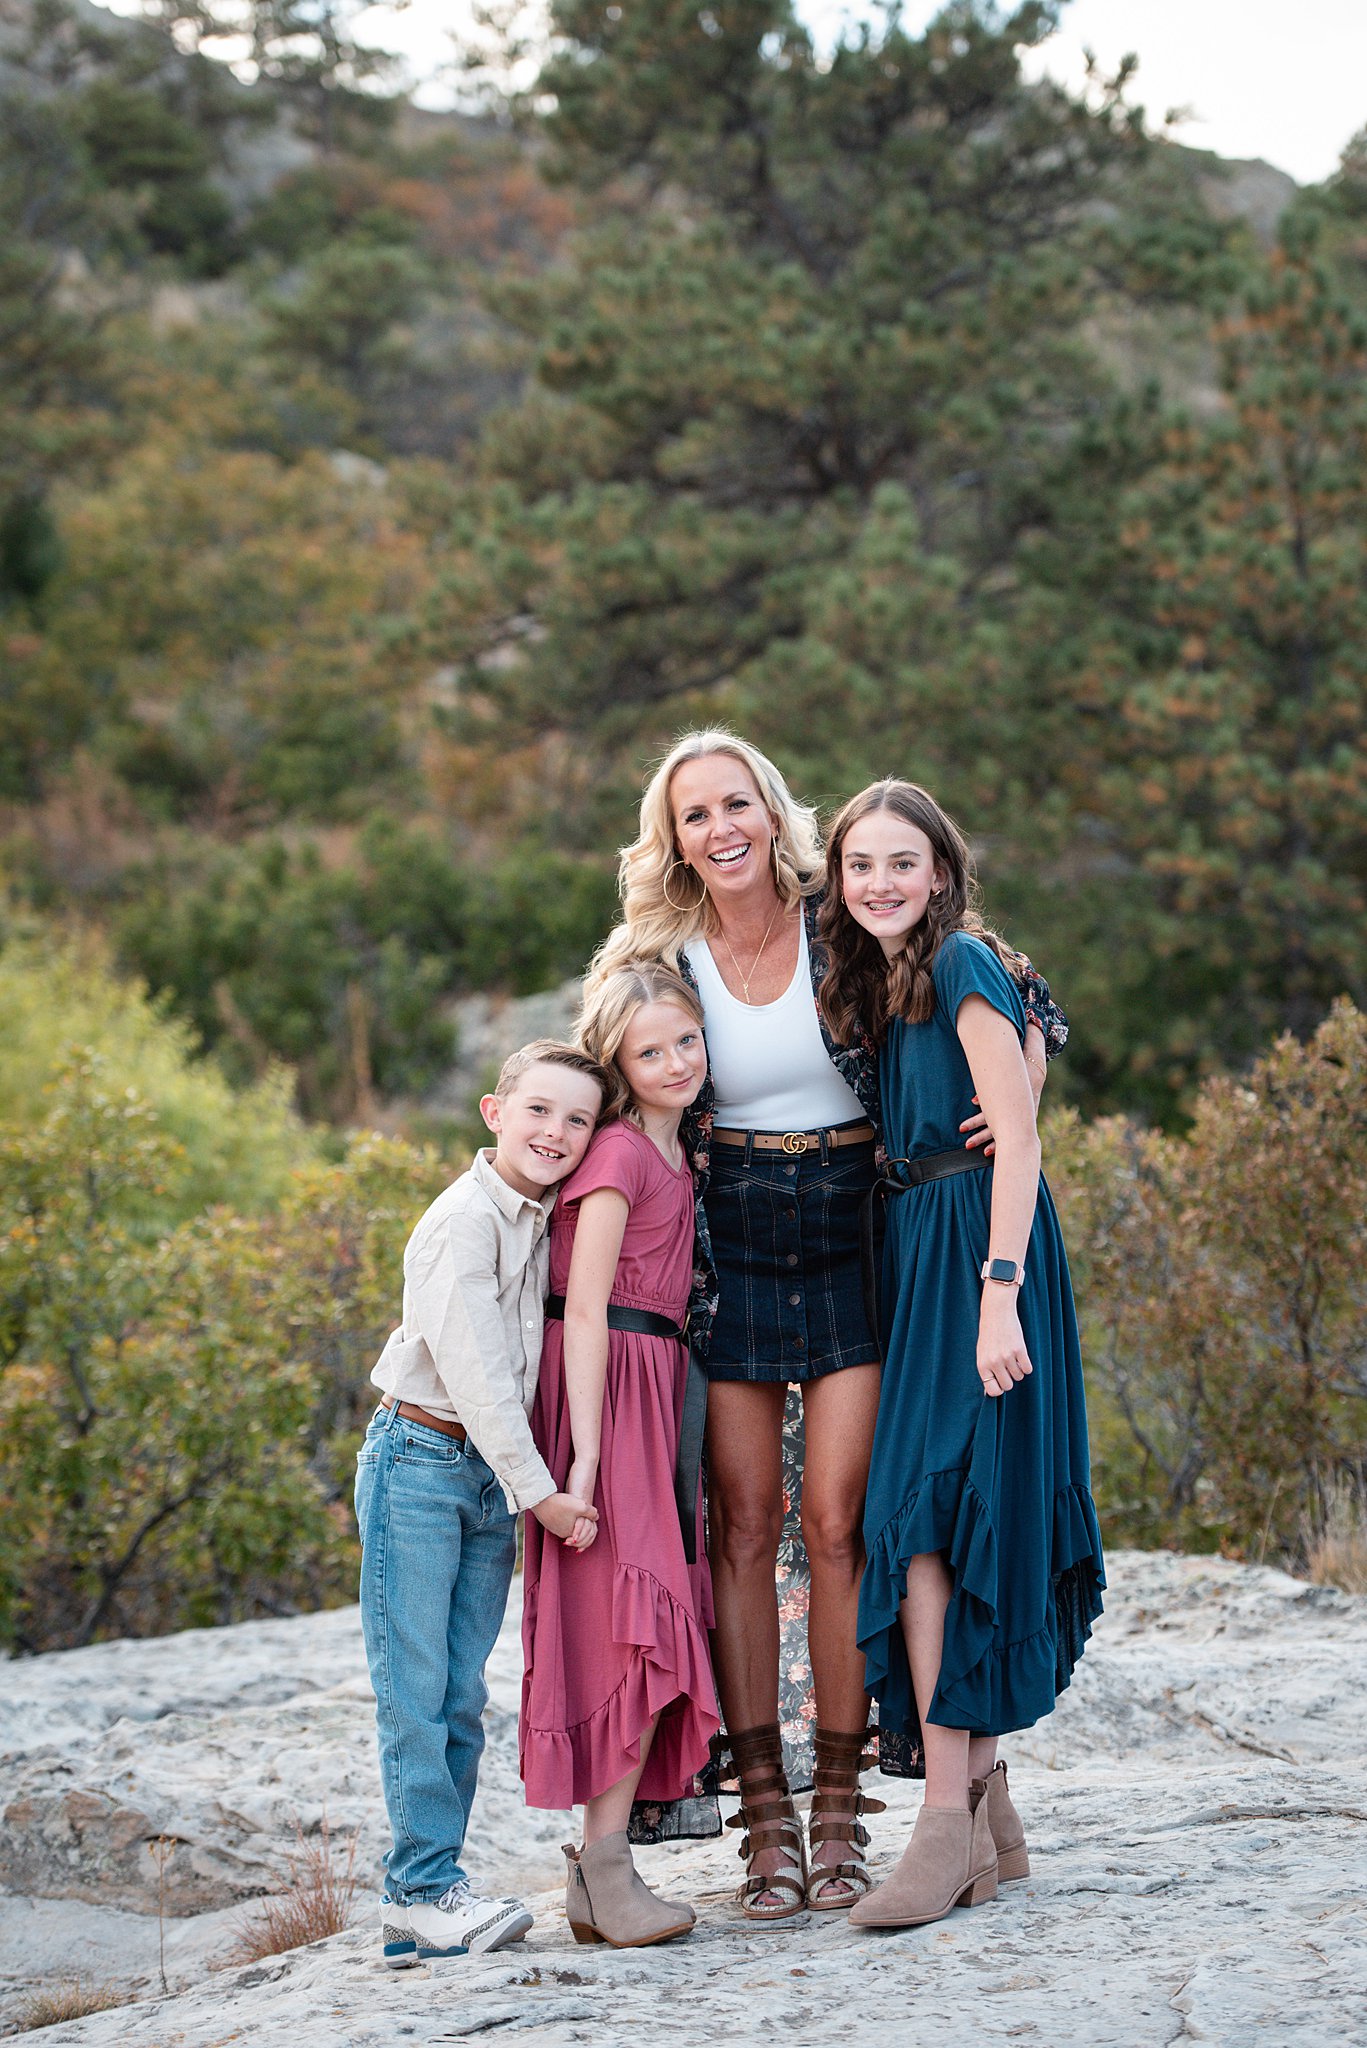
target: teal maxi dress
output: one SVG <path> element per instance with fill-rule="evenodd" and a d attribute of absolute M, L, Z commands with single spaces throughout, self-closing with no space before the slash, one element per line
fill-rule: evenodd
<path fill-rule="evenodd" d="M 1054 1204 L 1041 1176 L 1018 1308 L 1033 1372 L 1001 1397 L 986 1396 L 975 1366 L 983 1261 L 989 1254 L 992 1166 L 889 1195 L 882 1273 L 883 1374 L 864 1525 L 867 1562 L 860 1590 L 858 1634 L 882 1727 L 916 1740 L 921 1732 L 898 1615 L 912 1556 L 939 1551 L 953 1573 L 940 1677 L 929 1715 L 933 1724 L 994 1736 L 1030 1725 L 1052 1710 L 1099 1615 L 1104 1578 L 1099 1528 L 1091 1495 L 1081 1356 L 1067 1262 Z M 955 1028 L 959 1007 L 969 994 L 981 995 L 1025 1036 L 1021 995 L 989 945 L 965 932 L 948 934 L 933 963 L 936 1011 L 923 1023 L 892 1022 L 880 1059 L 888 1159 L 915 1159 L 962 1149 L 959 1123 L 970 1113 L 974 1083 Z"/>

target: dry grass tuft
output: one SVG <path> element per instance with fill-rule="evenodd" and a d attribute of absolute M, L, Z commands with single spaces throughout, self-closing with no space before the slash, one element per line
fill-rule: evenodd
<path fill-rule="evenodd" d="M 348 1838 L 343 1859 L 341 1846 L 332 1842 L 325 1816 L 317 1839 L 307 1841 L 299 1833 L 296 1852 L 289 1859 L 290 1879 L 285 1889 L 260 1901 L 254 1917 L 243 1926 L 225 1960 L 225 1967 L 240 1966 L 319 1941 L 346 1929 L 358 1881 L 355 1866 L 357 1836 Z"/>
<path fill-rule="evenodd" d="M 30 1994 L 20 2002 L 11 2019 L 10 2026 L 14 2032 L 32 2031 L 132 2003 L 131 1993 L 112 1985 L 86 1984 L 79 1977 Z"/>
<path fill-rule="evenodd" d="M 1367 1470 L 1336 1470 L 1321 1481 L 1317 1506 L 1303 1527 L 1307 1574 L 1313 1583 L 1335 1586 L 1351 1593 L 1367 1593 Z"/>

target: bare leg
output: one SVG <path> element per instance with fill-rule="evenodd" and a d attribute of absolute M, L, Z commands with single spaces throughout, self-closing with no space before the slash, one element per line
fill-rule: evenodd
<path fill-rule="evenodd" d="M 730 1728 L 743 1729 L 776 1720 L 778 1696 L 778 1626 L 776 1565 L 783 1520 L 781 1434 L 786 1386 L 722 1381 L 710 1386 L 707 1430 L 710 1555 L 716 1615 L 712 1654 L 725 1721 Z"/>
<path fill-rule="evenodd" d="M 656 1714 L 641 1735 L 639 1762 L 629 1774 L 608 1790 L 586 1802 L 584 1810 L 584 1843 L 586 1847 L 610 1835 L 626 1830 L 637 1787 L 649 1755 L 658 1723 Z"/>
<path fill-rule="evenodd" d="M 808 1630 L 818 1722 L 841 1732 L 857 1730 L 867 1719 L 864 1659 L 856 1643 L 856 1608 L 864 1558 L 862 1523 L 879 1390 L 880 1368 L 874 1363 L 827 1375 L 804 1386 L 805 1455 L 803 1476 L 802 1531 L 811 1571 L 811 1595 Z"/>
<path fill-rule="evenodd" d="M 862 1520 L 879 1393 L 880 1367 L 874 1362 L 827 1375 L 804 1385 L 805 1451 L 802 1502 L 802 1530 L 812 1575 L 808 1635 L 819 1727 L 850 1734 L 866 1726 L 868 1714 L 864 1659 L 856 1640 L 857 1600 L 864 1559 Z M 844 1852 L 841 1842 L 831 1840 L 817 1845 L 813 1862 L 839 1862 Z M 828 1891 L 852 1889 L 839 1880 Z"/>
<path fill-rule="evenodd" d="M 909 1563 L 906 1594 L 899 1612 L 921 1724 L 925 1756 L 926 1806 L 968 1810 L 969 1731 L 934 1725 L 928 1717 L 939 1675 L 943 1651 L 943 1620 L 952 1589 L 949 1571 L 939 1552 L 915 1556 Z"/>
<path fill-rule="evenodd" d="M 783 1520 L 781 1438 L 787 1386 L 714 1380 L 709 1389 L 707 1431 L 709 1550 L 716 1620 L 712 1641 L 714 1668 L 725 1723 L 731 1730 L 748 1730 L 777 1720 L 779 1635 L 775 1568 Z M 768 1876 L 784 1858 L 776 1849 L 757 1856 L 753 1868 Z M 757 1903 L 767 1907 L 784 1902 L 767 1893 Z"/>
<path fill-rule="evenodd" d="M 986 1778 L 994 1768 L 997 1760 L 998 1737 L 972 1736 L 969 1745 L 968 1767 L 970 1779 Z"/>

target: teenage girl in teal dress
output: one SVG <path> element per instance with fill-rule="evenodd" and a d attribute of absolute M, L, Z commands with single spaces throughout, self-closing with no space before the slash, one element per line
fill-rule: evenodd
<path fill-rule="evenodd" d="M 879 1044 L 888 1194 L 882 1279 L 883 1371 L 864 1526 L 867 1561 L 860 1592 L 858 1633 L 881 1724 L 923 1738 L 927 1794 L 911 1843 L 894 1873 L 851 1910 L 853 1925 L 912 1926 L 995 1895 L 999 1879 L 1029 1871 L 1023 1831 L 996 1757 L 997 1737 L 1050 1713 L 1100 1611 L 1104 1574 L 1089 1471 L 1081 1360 L 1066 1255 L 1041 1163 L 1032 1096 L 1022 1053 L 1025 1020 L 1008 950 L 978 918 L 969 852 L 953 821 L 916 785 L 889 779 L 847 803 L 832 828 L 823 934 L 832 962 L 820 999 L 835 1037 L 849 1040 L 862 1020 Z M 996 1138 L 995 1157 L 964 1151 L 959 1130 L 967 1098 L 976 1096 Z"/>

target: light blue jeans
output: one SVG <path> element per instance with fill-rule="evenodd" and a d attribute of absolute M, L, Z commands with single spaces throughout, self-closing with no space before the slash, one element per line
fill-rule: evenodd
<path fill-rule="evenodd" d="M 386 1859 L 389 1894 L 404 1904 L 432 1901 L 465 1875 L 461 1861 L 483 1746 L 482 1712 L 488 1698 L 483 1674 L 505 1612 L 516 1550 L 516 1521 L 490 1468 L 474 1448 L 381 1407 L 372 1420 L 357 1458 L 356 1509 L 362 1544 L 360 1603 L 369 1670 L 376 1697 L 381 1779 L 394 1843 Z"/>

